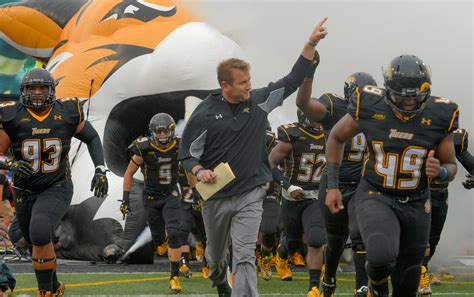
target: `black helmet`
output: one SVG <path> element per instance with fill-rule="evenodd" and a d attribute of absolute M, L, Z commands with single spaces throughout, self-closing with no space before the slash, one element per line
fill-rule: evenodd
<path fill-rule="evenodd" d="M 42 109 L 51 106 L 56 101 L 55 94 L 55 87 L 56 83 L 51 75 L 47 70 L 40 68 L 34 68 L 27 72 L 24 76 L 21 83 L 20 88 L 20 102 L 25 106 L 29 108 L 36 109 Z M 37 95 L 30 94 L 27 92 L 27 88 L 33 86 L 48 86 L 48 91 L 40 95 L 44 98 L 39 102 L 32 99 Z"/>
<path fill-rule="evenodd" d="M 405 120 L 413 117 L 423 109 L 426 101 L 429 97 L 430 93 L 431 79 L 431 71 L 423 61 L 414 55 L 400 55 L 392 60 L 390 64 L 383 70 L 384 84 L 387 91 L 387 101 L 391 106 L 397 116 L 401 115 Z M 415 109 L 409 110 L 403 109 L 400 105 L 400 103 L 407 99 L 416 100 L 417 105 Z"/>
<path fill-rule="evenodd" d="M 316 133 L 320 131 L 321 126 L 319 123 L 312 121 L 309 119 L 308 118 L 301 109 L 298 108 L 297 111 L 298 124 L 305 129 L 311 132 L 315 132 Z M 313 100 L 315 99 L 310 99 Z"/>
<path fill-rule="evenodd" d="M 102 253 L 102 257 L 105 263 L 110 264 L 114 264 L 123 256 L 124 252 L 124 250 L 116 244 L 112 244 L 108 245 L 104 248 Z"/>
<path fill-rule="evenodd" d="M 164 146 L 170 144 L 175 134 L 175 123 L 173 119 L 169 114 L 165 113 L 158 113 L 152 117 L 149 123 L 149 129 L 154 139 L 159 145 Z M 165 139 L 159 139 L 159 134 L 163 131 L 170 131 L 169 136 Z"/>
<path fill-rule="evenodd" d="M 361 88 L 366 85 L 378 86 L 375 80 L 370 74 L 363 72 L 358 72 L 349 76 L 346 80 L 344 86 L 344 98 L 349 101 L 352 95 L 355 91 L 357 87 Z"/>

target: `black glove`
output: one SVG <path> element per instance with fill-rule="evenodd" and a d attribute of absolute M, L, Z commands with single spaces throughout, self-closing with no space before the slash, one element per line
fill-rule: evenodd
<path fill-rule="evenodd" d="M 117 201 L 121 201 L 120 210 L 123 215 L 123 219 L 125 219 L 126 215 L 130 212 L 131 214 L 130 200 L 129 195 L 130 197 L 130 192 L 128 191 L 124 191 L 123 194 L 123 200 L 119 200 Z"/>
<path fill-rule="evenodd" d="M 21 177 L 28 177 L 34 173 L 34 171 L 29 162 L 28 162 L 21 160 L 9 160 L 4 162 L 0 162 L 0 169 L 8 170 L 12 172 L 14 176 Z"/>
<path fill-rule="evenodd" d="M 95 172 L 95 174 L 93 178 L 91 183 L 91 187 L 90 191 L 94 191 L 94 195 L 99 198 L 105 198 L 108 192 L 108 181 L 106 175 L 107 170 L 106 170 L 104 166 L 97 166 Z"/>
<path fill-rule="evenodd" d="M 311 65 L 307 72 L 306 77 L 312 79 L 313 79 L 315 72 L 315 71 L 318 66 L 320 62 L 320 58 L 319 54 L 317 50 L 315 50 Z"/>
<path fill-rule="evenodd" d="M 465 176 L 467 177 L 466 181 L 465 181 L 462 183 L 463 185 L 466 189 L 470 189 L 474 188 L 474 175 L 468 174 Z"/>

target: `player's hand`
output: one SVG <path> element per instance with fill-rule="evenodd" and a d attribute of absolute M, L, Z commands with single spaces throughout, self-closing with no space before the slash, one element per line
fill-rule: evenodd
<path fill-rule="evenodd" d="M 130 202 L 129 200 L 125 200 L 125 197 L 123 200 L 119 200 L 117 201 L 121 201 L 120 210 L 123 215 L 123 219 L 125 219 L 126 215 L 130 213 L 131 215 L 131 211 Z"/>
<path fill-rule="evenodd" d="M 33 168 L 31 167 L 30 163 L 22 160 L 10 160 L 5 163 L 5 166 L 6 164 L 8 170 L 12 172 L 14 176 L 21 177 L 27 177 L 31 176 L 34 172 Z"/>
<path fill-rule="evenodd" d="M 467 180 L 462 183 L 463 185 L 466 189 L 470 189 L 474 188 L 474 175 L 468 174 L 466 176 Z"/>
<path fill-rule="evenodd" d="M 293 199 L 298 200 L 302 199 L 305 195 L 305 194 L 304 190 L 300 187 L 292 185 L 288 188 L 288 192 Z"/>
<path fill-rule="evenodd" d="M 95 174 L 93 178 L 91 183 L 91 187 L 90 191 L 93 191 L 95 196 L 99 198 L 105 198 L 108 192 L 108 181 L 106 175 L 107 170 L 106 170 L 104 166 L 97 166 L 95 172 Z"/>
<path fill-rule="evenodd" d="M 203 169 L 205 170 L 201 170 L 196 177 L 197 177 L 198 181 L 200 181 L 204 183 L 215 183 L 217 178 L 216 174 L 211 170 L 207 169 Z"/>
<path fill-rule="evenodd" d="M 328 31 L 324 24 L 327 20 L 328 18 L 326 17 L 320 21 L 316 26 L 311 34 L 309 38 L 309 42 L 314 43 L 318 43 L 321 39 L 325 38 L 328 33 Z"/>
<path fill-rule="evenodd" d="M 329 189 L 327 192 L 326 201 L 325 203 L 328 208 L 331 212 L 333 214 L 335 214 L 340 211 L 344 209 L 342 198 L 342 195 L 339 189 Z"/>
<path fill-rule="evenodd" d="M 425 172 L 426 170 L 426 175 L 432 178 L 435 178 L 439 176 L 440 172 L 440 168 L 441 168 L 439 160 L 433 155 L 435 154 L 434 150 L 430 150 L 428 153 L 428 155 L 426 161 L 426 167 Z"/>

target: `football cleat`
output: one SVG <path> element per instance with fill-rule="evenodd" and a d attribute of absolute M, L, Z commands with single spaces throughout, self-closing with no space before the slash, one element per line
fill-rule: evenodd
<path fill-rule="evenodd" d="M 304 267 L 305 265 L 305 261 L 301 253 L 299 252 L 295 252 L 294 254 L 290 256 L 290 259 L 293 265 L 297 267 Z"/>
<path fill-rule="evenodd" d="M 323 296 L 320 292 L 318 288 L 315 285 L 314 288 L 313 286 L 309 292 L 308 290 L 307 297 L 321 297 Z"/>
<path fill-rule="evenodd" d="M 288 260 L 286 259 L 282 259 L 277 253 L 276 262 L 276 268 L 277 272 L 282 280 L 285 281 L 291 281 L 292 279 L 292 272 L 288 264 Z"/>
<path fill-rule="evenodd" d="M 49 291 L 37 291 L 37 297 L 52 297 L 52 293 Z"/>
<path fill-rule="evenodd" d="M 164 243 L 156 247 L 155 253 L 159 256 L 163 257 L 167 255 L 168 249 L 168 241 L 167 239 Z"/>
<path fill-rule="evenodd" d="M 267 281 L 271 280 L 272 274 L 271 268 L 270 264 L 272 259 L 272 256 L 268 256 L 266 257 L 262 257 L 259 264 L 262 275 L 262 278 L 266 281 Z"/>
<path fill-rule="evenodd" d="M 182 264 L 179 269 L 179 273 L 181 277 L 188 278 L 188 279 L 192 278 L 192 272 L 188 265 L 186 264 Z"/>
<path fill-rule="evenodd" d="M 65 284 L 63 282 L 59 281 L 60 286 L 59 287 L 52 295 L 52 297 L 60 297 L 64 296 L 65 286 Z"/>
<path fill-rule="evenodd" d="M 450 274 L 452 273 L 446 272 L 448 273 L 443 274 L 443 278 L 446 279 L 454 279 L 454 275 Z"/>
<path fill-rule="evenodd" d="M 373 288 L 373 287 L 371 284 L 369 287 L 369 294 L 371 294 L 367 296 L 378 297 L 389 297 L 389 292 L 388 281 L 386 281 L 383 285 L 379 285 L 377 289 Z"/>
<path fill-rule="evenodd" d="M 430 275 L 430 279 L 431 285 L 435 285 L 436 286 L 441 285 L 441 281 L 435 273 L 431 273 Z"/>
<path fill-rule="evenodd" d="M 334 297 L 336 286 L 336 278 L 332 278 L 326 279 L 326 277 L 323 277 L 323 279 L 321 282 L 322 293 L 321 296 L 328 297 Z"/>
<path fill-rule="evenodd" d="M 175 293 L 179 293 L 183 290 L 182 289 L 179 278 L 178 276 L 173 276 L 170 280 L 170 286 L 171 290 Z"/>
<path fill-rule="evenodd" d="M 355 295 L 353 296 L 358 297 L 368 297 L 372 296 L 370 294 L 369 288 L 367 286 L 363 286 L 361 287 L 355 291 Z"/>
<path fill-rule="evenodd" d="M 426 266 L 421 266 L 421 270 L 420 281 L 418 291 L 418 295 L 421 296 L 431 296 L 432 292 L 430 285 L 430 276 Z"/>
<path fill-rule="evenodd" d="M 196 259 L 198 262 L 202 262 L 203 260 L 204 254 L 204 250 L 203 245 L 201 241 L 198 241 L 196 247 Z"/>
<path fill-rule="evenodd" d="M 208 277 L 209 279 L 209 267 L 207 266 L 203 266 L 202 269 L 202 277 L 207 279 Z"/>

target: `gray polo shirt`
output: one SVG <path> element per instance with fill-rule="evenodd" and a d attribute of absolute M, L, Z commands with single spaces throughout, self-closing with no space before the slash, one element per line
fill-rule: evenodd
<path fill-rule="evenodd" d="M 267 119 L 268 113 L 277 107 L 282 105 L 283 100 L 293 93 L 301 85 L 312 61 L 300 56 L 289 74 L 274 83 L 270 83 L 267 87 L 252 90 L 248 101 L 232 107 L 223 97 L 220 91 L 213 92 L 199 104 L 187 123 L 183 133 L 178 157 L 188 172 L 198 163 L 207 169 L 214 169 L 220 162 L 228 162 L 236 177 L 230 184 L 215 194 L 213 198 L 229 197 L 243 193 L 257 186 L 272 180 L 272 176 L 268 160 L 265 142 Z"/>

